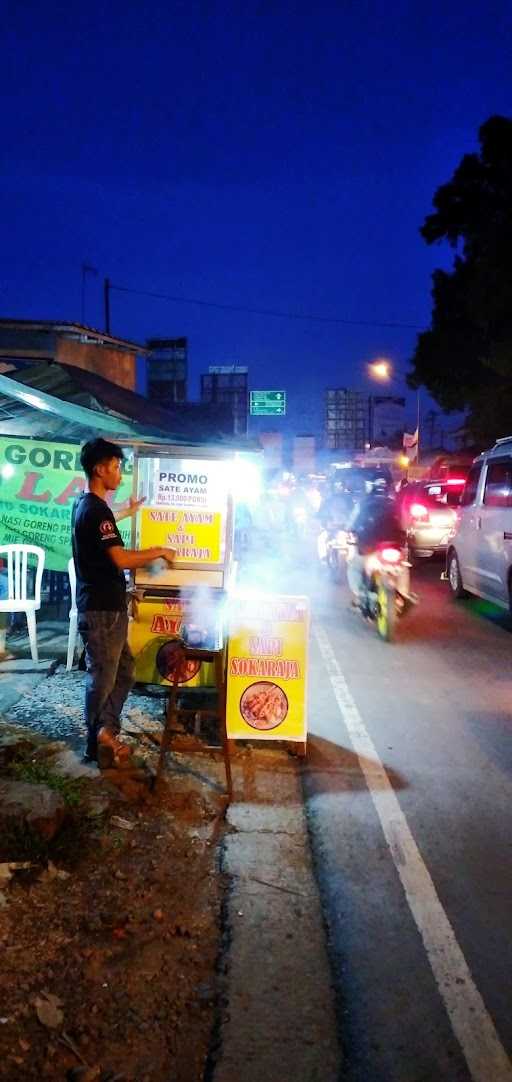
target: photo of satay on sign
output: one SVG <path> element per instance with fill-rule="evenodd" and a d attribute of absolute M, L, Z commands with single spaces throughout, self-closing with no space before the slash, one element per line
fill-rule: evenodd
<path fill-rule="evenodd" d="M 273 682 L 261 681 L 248 686 L 243 693 L 240 700 L 240 711 L 243 718 L 252 728 L 260 730 L 268 730 L 273 729 L 280 725 L 286 717 L 288 712 L 288 700 L 283 690 Z"/>

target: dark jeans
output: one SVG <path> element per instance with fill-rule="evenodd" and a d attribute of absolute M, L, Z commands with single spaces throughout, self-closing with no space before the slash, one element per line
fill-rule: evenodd
<path fill-rule="evenodd" d="M 128 617 L 126 612 L 89 611 L 79 614 L 78 629 L 84 642 L 86 663 L 85 716 L 88 734 L 87 743 L 87 754 L 93 757 L 97 755 L 97 738 L 100 728 L 104 727 L 115 733 L 120 731 L 120 715 L 125 701 L 133 685 L 135 664 L 127 643 Z"/>

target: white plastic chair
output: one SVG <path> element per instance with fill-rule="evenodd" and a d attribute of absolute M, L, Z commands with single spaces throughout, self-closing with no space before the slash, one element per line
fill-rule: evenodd
<path fill-rule="evenodd" d="M 0 546 L 0 557 L 7 565 L 7 586 L 8 596 L 0 601 L 0 612 L 24 612 L 26 616 L 32 660 L 37 663 L 38 659 L 36 624 L 35 614 L 41 607 L 41 584 L 45 559 L 45 552 L 41 547 L 16 543 L 8 545 Z M 29 556 L 35 556 L 37 560 L 33 596 L 27 596 L 29 567 L 28 562 Z"/>
<path fill-rule="evenodd" d="M 68 561 L 68 574 L 69 578 L 71 606 L 69 614 L 69 629 L 68 640 L 67 661 L 66 670 L 71 671 L 73 664 L 77 637 L 78 615 L 76 604 L 76 572 L 73 557 Z"/>

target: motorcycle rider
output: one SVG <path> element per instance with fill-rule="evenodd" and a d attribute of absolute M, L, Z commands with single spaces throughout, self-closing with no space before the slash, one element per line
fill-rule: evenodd
<path fill-rule="evenodd" d="M 381 543 L 388 542 L 402 548 L 405 542 L 405 533 L 401 526 L 394 496 L 390 488 L 388 480 L 383 476 L 367 483 L 367 492 L 356 505 L 348 524 L 348 531 L 355 536 L 355 542 L 350 545 L 347 567 L 347 580 L 356 605 L 360 606 L 365 594 L 365 582 L 368 574 L 370 558 Z M 400 592 L 406 596 L 409 592 L 409 576 L 408 567 L 404 566 L 401 573 Z"/>
<path fill-rule="evenodd" d="M 327 548 L 327 543 L 330 537 L 338 531 L 347 529 L 347 525 L 354 508 L 354 499 L 348 487 L 342 479 L 334 480 L 331 491 L 322 504 L 319 513 L 322 529 L 317 539 L 318 554 L 321 561 L 326 560 Z"/>

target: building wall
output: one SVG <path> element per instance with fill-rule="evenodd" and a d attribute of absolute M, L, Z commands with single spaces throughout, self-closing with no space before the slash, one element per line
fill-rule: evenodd
<path fill-rule="evenodd" d="M 149 351 L 147 358 L 148 388 L 148 397 L 164 408 L 171 408 L 175 405 L 187 401 L 188 353 L 188 342 L 186 337 L 173 339 L 149 339 L 146 344 Z"/>
<path fill-rule="evenodd" d="M 73 365 L 109 380 L 124 388 L 131 390 L 136 390 L 136 354 L 123 351 L 104 345 L 100 346 L 92 342 L 85 343 L 58 336 L 54 357 L 58 362 Z"/>
<path fill-rule="evenodd" d="M 220 372 L 211 367 L 208 374 L 201 374 L 201 401 L 205 403 L 230 405 L 233 413 L 233 432 L 237 435 L 246 435 L 248 422 L 248 378 L 247 369 L 236 369 Z"/>
<path fill-rule="evenodd" d="M 51 359 L 54 355 L 57 339 L 55 332 L 44 328 L 38 329 L 27 327 L 22 328 L 2 325 L 0 320 L 0 354 L 16 357 L 27 357 L 37 359 Z"/>
<path fill-rule="evenodd" d="M 296 474 L 305 474 L 314 472 L 316 468 L 316 440 L 314 435 L 304 435 L 302 436 L 296 436 L 293 441 L 293 469 Z"/>
<path fill-rule="evenodd" d="M 274 469 L 282 467 L 283 463 L 283 434 L 271 431 L 264 431 L 259 433 L 259 441 L 264 453 L 264 467 L 267 469 Z"/>
<path fill-rule="evenodd" d="M 370 398 L 368 394 L 343 388 L 332 388 L 327 390 L 326 397 L 325 447 L 329 449 L 340 449 L 350 451 L 364 450 L 365 444 L 368 440 L 370 425 L 369 411 L 370 407 Z"/>

